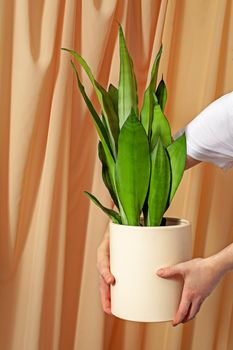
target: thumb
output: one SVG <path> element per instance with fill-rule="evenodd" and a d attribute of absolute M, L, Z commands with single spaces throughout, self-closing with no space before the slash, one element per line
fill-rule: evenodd
<path fill-rule="evenodd" d="M 164 278 L 176 276 L 175 275 L 183 274 L 181 269 L 177 266 L 179 265 L 172 265 L 174 266 L 170 266 L 168 267 L 162 268 L 156 271 L 157 275 Z"/>

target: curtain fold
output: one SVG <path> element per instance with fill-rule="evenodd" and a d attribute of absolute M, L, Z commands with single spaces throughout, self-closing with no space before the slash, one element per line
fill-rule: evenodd
<path fill-rule="evenodd" d="M 164 77 L 168 90 L 168 101 L 165 112 L 170 122 L 173 134 L 188 123 L 205 107 L 215 99 L 233 89 L 233 0 L 63 0 L 13 0 L 0 2 L 0 204 L 0 348 L 6 350 L 167 350 L 231 350 L 233 346 L 233 284 L 232 273 L 227 274 L 204 303 L 194 320 L 174 328 L 168 323 L 149 324 L 124 321 L 104 314 L 101 308 L 98 286 L 99 280 L 96 264 L 96 250 L 109 223 L 108 218 L 82 193 L 86 190 L 94 194 L 105 206 L 112 207 L 112 201 L 102 181 L 100 163 L 97 152 L 98 138 L 90 116 L 77 88 L 68 53 L 60 49 L 64 47 L 77 50 L 89 64 L 96 79 L 106 86 L 110 83 L 118 84 L 119 69 L 118 22 L 122 23 L 129 51 L 133 59 L 138 85 L 139 105 L 141 105 L 153 61 L 162 41 L 163 49 L 158 78 Z M 233 242 L 233 203 L 232 170 L 225 172 L 209 164 L 201 164 L 185 172 L 181 185 L 166 215 L 186 218 L 192 222 L 193 257 L 208 257 Z M 96 109 L 100 111 L 93 89 L 84 72 L 78 67 L 83 84 Z"/>

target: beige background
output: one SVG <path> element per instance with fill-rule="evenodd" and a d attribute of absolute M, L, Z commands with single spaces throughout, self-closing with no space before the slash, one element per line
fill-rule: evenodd
<path fill-rule="evenodd" d="M 83 55 L 92 68 L 95 76 L 105 87 L 109 81 L 118 84 L 119 63 L 116 19 L 122 23 L 138 80 L 140 104 L 146 83 L 148 71 L 162 40 L 164 47 L 159 73 L 160 78 L 163 73 L 168 90 L 168 101 L 166 112 L 171 124 L 173 133 L 190 121 L 206 106 L 215 99 L 233 89 L 233 0 L 96 0 L 1 0 L 0 5 L 0 236 L 0 350 L 214 350 L 233 350 L 233 275 L 229 272 L 205 302 L 196 318 L 188 323 L 174 328 L 169 323 L 153 324 L 142 324 L 124 321 L 104 315 L 101 308 L 98 287 L 98 275 L 96 267 L 96 249 L 108 224 L 108 218 L 83 194 L 84 189 L 92 192 L 107 206 L 113 205 L 101 180 L 101 168 L 97 153 L 97 135 L 89 115 L 76 87 L 68 53 L 59 51 L 61 47 L 74 48 Z M 232 170 L 225 172 L 211 165 L 202 164 L 186 172 L 168 214 L 187 218 L 192 222 L 194 255 L 206 257 L 218 251 L 233 241 L 233 201 Z M 80 74 L 88 93 L 95 101 L 93 91 L 84 74 Z"/>

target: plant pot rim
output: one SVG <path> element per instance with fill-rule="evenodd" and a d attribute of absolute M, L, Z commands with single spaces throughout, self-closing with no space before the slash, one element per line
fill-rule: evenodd
<path fill-rule="evenodd" d="M 189 221 L 187 219 L 172 217 L 164 217 L 168 223 L 170 222 L 170 224 L 169 224 L 165 226 L 141 226 L 127 225 L 110 222 L 110 226 L 118 226 L 122 229 L 124 227 L 128 228 L 130 227 L 137 230 L 137 229 L 140 230 L 146 229 L 147 230 L 153 230 L 156 228 L 162 230 L 169 230 L 174 227 L 174 228 L 178 226 L 181 227 L 186 227 L 191 225 Z M 141 222 L 142 218 L 142 216 L 140 219 Z"/>

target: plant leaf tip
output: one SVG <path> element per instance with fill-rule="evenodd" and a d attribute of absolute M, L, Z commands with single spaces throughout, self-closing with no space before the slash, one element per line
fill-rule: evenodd
<path fill-rule="evenodd" d="M 119 27 L 121 26 L 121 24 L 118 19 L 115 18 L 115 20 Z"/>

